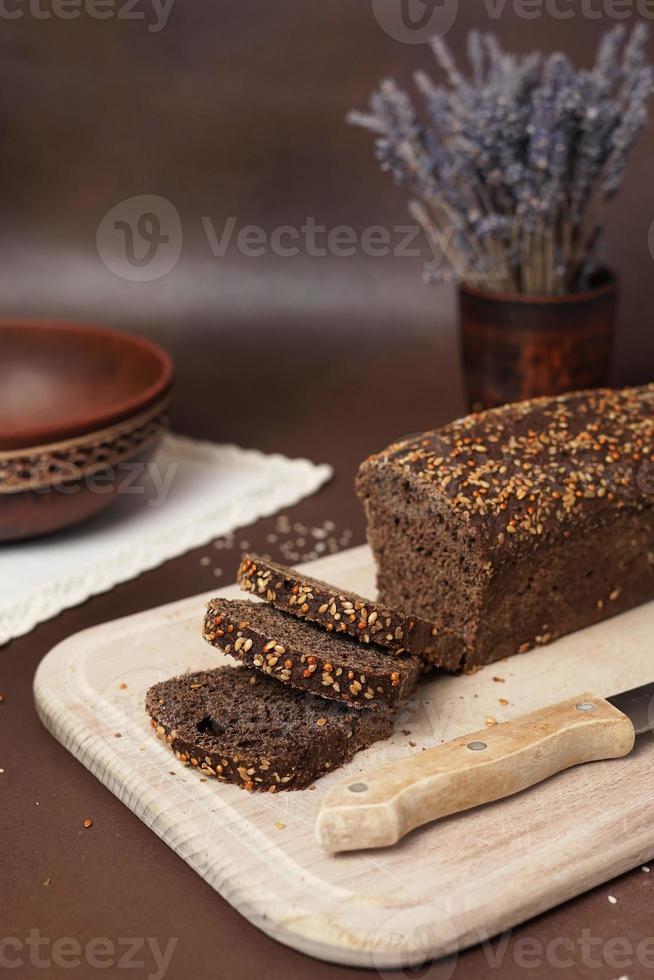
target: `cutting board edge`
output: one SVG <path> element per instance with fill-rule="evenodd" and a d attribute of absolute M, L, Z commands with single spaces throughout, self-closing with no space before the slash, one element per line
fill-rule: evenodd
<path fill-rule="evenodd" d="M 270 937 L 311 956 L 337 964 L 382 969 L 413 966 L 423 962 L 426 954 L 440 957 L 478 943 L 639 865 L 654 857 L 654 845 L 651 840 L 651 828 L 641 826 L 637 835 L 638 846 L 635 850 L 633 834 L 603 867 L 588 867 L 583 880 L 559 880 L 526 904 L 524 891 L 513 905 L 504 908 L 502 914 L 491 920 L 485 915 L 483 928 L 472 922 L 457 932 L 456 942 L 441 937 L 428 948 L 385 946 L 370 947 L 370 936 L 333 925 L 328 943 L 318 937 L 325 932 L 325 922 L 291 910 L 282 922 L 274 922 L 243 889 L 225 887 L 225 881 L 213 881 L 202 875 L 228 902 Z M 61 698 L 54 699 L 48 681 L 63 677 L 64 666 L 70 653 L 84 648 L 90 635 L 105 628 L 105 624 L 74 635 L 58 644 L 41 662 L 34 678 L 34 694 L 39 716 L 46 728 L 94 775 L 192 867 L 191 846 L 179 847 L 164 838 L 165 827 L 158 828 L 147 821 L 138 808 L 138 797 L 130 791 L 127 783 L 122 787 L 107 777 L 108 767 L 102 762 L 105 757 L 123 762 L 107 738 L 92 734 L 81 738 L 75 730 L 67 732 L 64 718 L 70 713 Z M 175 601 L 155 611 L 167 614 L 181 612 L 186 607 L 195 609 L 204 595 Z M 154 609 L 111 622 L 114 627 L 149 619 Z M 233 883 L 239 879 L 235 867 L 225 878 Z"/>
<path fill-rule="evenodd" d="M 333 929 L 335 938 L 330 945 L 316 938 L 319 932 L 325 932 L 325 922 L 299 913 L 290 913 L 289 918 L 297 928 L 291 928 L 275 922 L 241 890 L 229 890 L 201 875 L 236 911 L 271 938 L 311 957 L 338 965 L 380 970 L 415 967 L 425 962 L 426 958 L 440 958 L 460 953 L 471 947 L 488 940 L 596 887 L 654 858 L 654 844 L 651 839 L 651 830 L 643 828 L 643 847 L 634 854 L 632 845 L 629 854 L 616 856 L 609 867 L 598 868 L 583 881 L 571 881 L 567 889 L 560 881 L 529 904 L 524 902 L 524 893 L 493 922 L 486 918 L 484 927 L 472 924 L 458 935 L 455 943 L 445 940 L 428 946 L 370 949 L 369 936 L 344 929 Z M 55 723 L 35 689 L 35 696 L 39 717 L 47 730 L 139 819 L 143 818 L 131 801 L 127 786 L 121 793 L 94 765 L 90 765 L 75 737 L 62 738 Z M 147 826 L 196 872 L 201 873 L 184 851 L 165 839 L 163 830 L 146 822 Z M 349 943 L 338 942 L 338 934 L 349 939 Z M 234 874 L 227 876 L 233 881 L 239 878 L 234 867 Z M 435 923 L 426 923 L 430 929 L 438 928 Z"/>

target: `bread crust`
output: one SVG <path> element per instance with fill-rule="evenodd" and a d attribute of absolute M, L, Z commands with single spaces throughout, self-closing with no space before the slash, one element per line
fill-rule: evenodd
<path fill-rule="evenodd" d="M 461 637 L 463 667 L 471 668 L 526 650 L 654 598 L 654 384 L 617 391 L 601 389 L 509 405 L 463 418 L 439 430 L 407 437 L 364 462 L 356 480 L 367 518 L 369 541 L 376 559 L 380 602 L 410 604 L 417 614 L 446 626 Z"/>

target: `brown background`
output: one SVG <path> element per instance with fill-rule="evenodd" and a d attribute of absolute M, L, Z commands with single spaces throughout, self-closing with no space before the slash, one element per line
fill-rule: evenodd
<path fill-rule="evenodd" d="M 326 227 L 406 224 L 404 198 L 375 167 L 369 138 L 342 122 L 348 107 L 362 105 L 379 77 L 390 73 L 408 85 L 411 69 L 431 62 L 425 47 L 398 43 L 380 29 L 368 0 L 328 0 L 321 4 L 287 0 L 177 0 L 167 25 L 159 34 L 147 31 L 148 20 L 38 19 L 26 9 L 14 21 L 0 17 L 0 165 L 3 249 L 0 280 L 3 313 L 99 321 L 145 332 L 164 342 L 178 362 L 175 428 L 180 432 L 332 461 L 337 475 L 331 486 L 293 511 L 291 520 L 313 525 L 330 518 L 357 543 L 363 540 L 363 522 L 350 485 L 358 460 L 396 435 L 442 423 L 463 410 L 451 289 L 421 284 L 419 258 L 242 256 L 233 246 L 222 260 L 212 257 L 200 219 L 209 216 L 219 232 L 228 215 L 271 231 L 280 224 L 301 225 L 308 215 Z M 32 927 L 51 938 L 152 936 L 180 938 L 168 978 L 346 976 L 354 973 L 316 963 L 272 943 L 241 919 L 41 729 L 33 711 L 30 686 L 35 665 L 53 644 L 77 629 L 212 587 L 216 565 L 225 583 L 234 576 L 240 535 L 231 550 L 200 549 L 57 618 L 0 651 L 0 756 L 1 778 L 0 935 L 26 937 Z M 652 933 L 650 876 L 638 871 L 516 930 L 497 969 L 480 948 L 427 971 L 428 977 L 468 980 L 495 976 L 637 978 L 649 971 L 619 959 L 561 969 L 521 967 L 516 961 L 519 938 L 580 937 L 586 927 L 604 942 L 618 936 L 634 942 Z M 654 374 L 654 334 L 650 315 L 654 264 L 646 241 L 654 210 L 651 164 L 654 128 L 650 125 L 630 163 L 628 183 L 607 216 L 609 258 L 623 281 L 622 320 L 615 357 L 615 383 L 650 381 Z M 94 238 L 103 215 L 122 199 L 141 194 L 160 194 L 177 206 L 185 234 L 180 262 L 166 277 L 151 283 L 131 283 L 111 273 L 98 258 Z M 587 65 L 601 29 L 615 21 L 589 19 L 572 3 L 573 19 L 523 19 L 508 2 L 500 21 L 489 17 L 481 3 L 462 3 L 449 39 L 459 52 L 468 26 L 493 29 L 516 50 L 560 48 Z M 13 976 L 93 976 L 96 971 L 26 967 Z M 253 546 L 264 548 L 273 518 L 242 533 Z M 95 820 L 91 832 L 80 829 L 87 815 Z M 145 978 L 146 968 L 125 975 Z"/>

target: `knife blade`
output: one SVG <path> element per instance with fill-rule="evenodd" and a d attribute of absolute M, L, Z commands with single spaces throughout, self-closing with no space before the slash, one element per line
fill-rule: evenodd
<path fill-rule="evenodd" d="M 322 846 L 332 853 L 392 845 L 413 829 L 431 821 L 512 795 L 574 765 L 625 756 L 632 750 L 636 736 L 654 730 L 654 682 L 604 699 L 588 691 L 562 702 L 420 752 L 336 785 L 327 793 L 317 816 L 316 835 Z"/>
<path fill-rule="evenodd" d="M 654 730 L 654 682 L 606 698 L 606 700 L 628 717 L 632 723 L 637 736 Z"/>

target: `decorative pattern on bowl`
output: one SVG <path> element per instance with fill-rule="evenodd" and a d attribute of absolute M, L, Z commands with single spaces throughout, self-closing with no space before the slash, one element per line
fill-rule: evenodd
<path fill-rule="evenodd" d="M 167 426 L 170 401 L 168 396 L 163 401 L 137 416 L 109 428 L 72 439 L 37 447 L 16 450 L 0 451 L 0 494 L 14 494 L 27 491 L 42 491 L 82 480 L 102 471 L 107 471 L 121 463 L 128 461 L 158 439 Z"/>

